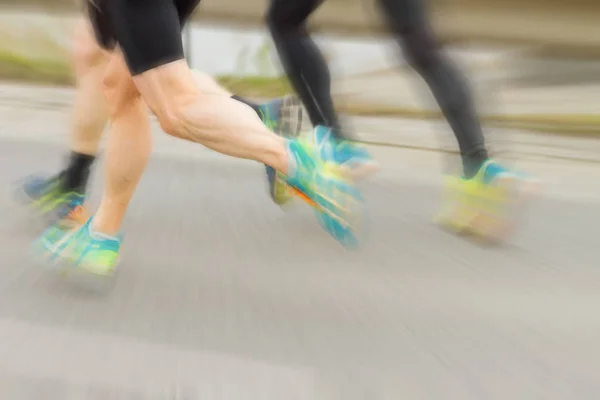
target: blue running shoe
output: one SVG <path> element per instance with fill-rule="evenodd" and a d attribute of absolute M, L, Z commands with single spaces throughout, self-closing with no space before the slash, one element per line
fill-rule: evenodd
<path fill-rule="evenodd" d="M 32 176 L 24 179 L 18 187 L 18 199 L 36 213 L 52 222 L 59 220 L 67 216 L 74 209 L 81 206 L 85 199 L 85 191 L 81 189 L 71 190 L 66 190 L 63 183 L 64 179 L 59 175 L 55 177 L 48 178 L 37 176 Z"/>
<path fill-rule="evenodd" d="M 360 233 L 364 230 L 364 208 L 361 194 L 350 180 L 345 179 L 340 172 L 340 166 L 332 162 L 325 162 L 319 158 L 317 149 L 309 143 L 304 141 L 288 141 L 287 145 L 289 157 L 289 173 L 284 179 L 294 193 L 313 208 L 322 227 L 333 237 L 346 248 L 354 248 L 358 246 Z"/>
<path fill-rule="evenodd" d="M 91 278 L 95 281 L 111 282 L 116 272 L 121 241 L 121 237 L 112 237 L 94 232 L 91 228 L 92 217 L 82 224 L 77 219 L 73 218 L 69 220 L 61 220 L 46 230 L 34 243 L 33 249 L 35 257 L 47 267 L 67 276 L 76 276 L 87 281 Z"/>

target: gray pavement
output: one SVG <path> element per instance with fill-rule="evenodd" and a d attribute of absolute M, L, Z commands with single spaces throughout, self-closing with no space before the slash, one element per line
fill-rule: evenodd
<path fill-rule="evenodd" d="M 378 400 L 597 399 L 600 389 L 596 371 L 600 368 L 600 319 L 596 310 L 600 298 L 597 244 L 600 231 L 599 165 L 521 154 L 517 163 L 547 183 L 518 234 L 505 247 L 485 248 L 440 231 L 429 222 L 439 199 L 439 172 L 445 160 L 441 153 L 386 147 L 371 148 L 385 169 L 364 187 L 371 218 L 370 238 L 357 252 L 345 252 L 320 230 L 309 209 L 300 205 L 285 213 L 270 204 L 265 194 L 262 167 L 252 162 L 232 160 L 160 134 L 155 126 L 155 152 L 128 215 L 121 271 L 114 290 L 105 296 L 91 295 L 34 266 L 27 253 L 30 242 L 40 230 L 11 199 L 10 185 L 24 174 L 60 166 L 68 119 L 63 109 L 2 102 L 0 137 L 0 241 L 4 263 L 0 273 L 0 397 L 8 399 L 255 399 Z M 94 177 L 91 206 L 97 205 L 103 171 L 98 168 Z M 392 120 L 386 130 L 410 131 Z"/>

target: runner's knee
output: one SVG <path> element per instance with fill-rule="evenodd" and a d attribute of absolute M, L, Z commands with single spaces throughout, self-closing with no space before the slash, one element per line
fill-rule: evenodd
<path fill-rule="evenodd" d="M 402 34 L 400 39 L 404 54 L 407 60 L 415 69 L 420 70 L 426 69 L 437 62 L 440 57 L 440 48 L 431 30 L 424 27 L 415 27 L 406 31 Z"/>
<path fill-rule="evenodd" d="M 194 75 L 183 59 L 158 67 L 135 76 L 133 79 L 137 88 L 140 92 L 151 111 L 156 115 L 163 130 L 169 135 L 184 138 L 186 127 L 186 112 L 190 106 L 198 101 L 199 96 L 212 97 L 220 97 L 213 94 L 204 93 L 202 94 Z"/>
<path fill-rule="evenodd" d="M 108 105 L 110 115 L 114 116 L 122 109 L 132 104 L 140 98 L 140 94 L 136 87 L 124 61 L 121 56 L 113 56 L 111 61 L 106 70 L 103 80 L 103 89 Z"/>

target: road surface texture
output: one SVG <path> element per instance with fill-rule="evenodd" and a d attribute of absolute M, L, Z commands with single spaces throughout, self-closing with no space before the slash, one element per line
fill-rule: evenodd
<path fill-rule="evenodd" d="M 268 202 L 261 166 L 251 162 L 231 160 L 196 146 L 168 138 L 156 129 L 155 152 L 126 219 L 122 266 L 114 289 L 105 295 L 91 294 L 35 266 L 28 254 L 30 242 L 41 229 L 11 198 L 11 184 L 25 174 L 59 166 L 63 159 L 68 117 L 63 108 L 35 106 L 3 100 L 0 109 L 0 242 L 3 262 L 0 271 L 0 398 L 13 400 L 128 399 L 234 400 L 533 400 L 598 399 L 600 359 L 599 272 L 600 164 L 521 153 L 518 164 L 546 181 L 544 192 L 531 209 L 519 233 L 503 247 L 487 248 L 447 234 L 429 223 L 439 199 L 439 175 L 444 159 L 438 152 L 385 147 L 372 147 L 384 170 L 364 186 L 371 217 L 370 237 L 361 250 L 346 252 L 318 228 L 310 210 L 301 204 L 285 213 Z M 388 121 L 390 131 L 429 130 L 426 126 Z M 95 170 L 91 205 L 96 206 L 101 188 L 101 168 Z M 589 151 L 589 145 L 571 141 L 572 150 Z"/>

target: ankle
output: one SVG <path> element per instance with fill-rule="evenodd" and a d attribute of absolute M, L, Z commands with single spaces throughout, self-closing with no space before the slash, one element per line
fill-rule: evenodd
<path fill-rule="evenodd" d="M 289 159 L 288 140 L 283 139 L 278 137 L 276 142 L 265 151 L 265 159 L 264 163 L 270 166 L 276 170 L 287 175 L 289 167 Z"/>
<path fill-rule="evenodd" d="M 479 150 L 470 154 L 462 156 L 463 167 L 465 178 L 469 179 L 473 177 L 478 173 L 480 169 L 485 163 L 489 158 L 486 150 Z"/>
<path fill-rule="evenodd" d="M 90 222 L 90 229 L 95 233 L 111 237 L 115 237 L 119 235 L 120 229 L 120 221 L 115 218 L 109 218 L 105 213 L 98 209 L 98 213 L 94 216 Z"/>

